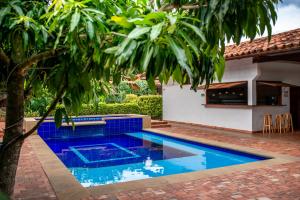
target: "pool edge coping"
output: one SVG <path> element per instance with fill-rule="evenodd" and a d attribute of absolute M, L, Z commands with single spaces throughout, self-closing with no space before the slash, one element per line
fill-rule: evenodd
<path fill-rule="evenodd" d="M 58 199 L 69 200 L 67 199 L 74 200 L 79 200 L 91 196 L 87 189 L 82 186 L 71 173 L 68 169 L 56 155 L 39 135 L 31 135 L 30 138 L 30 142 L 33 149 L 38 158 L 39 162 L 40 162 L 45 173 Z"/>
<path fill-rule="evenodd" d="M 243 164 L 228 166 L 200 171 L 178 174 L 138 180 L 105 185 L 95 186 L 86 188 L 82 186 L 48 146 L 40 136 L 36 135 L 31 136 L 31 144 L 42 166 L 44 171 L 48 178 L 53 189 L 56 194 L 58 199 L 80 199 L 88 197 L 91 195 L 105 195 L 110 194 L 143 188 L 165 186 L 166 184 L 170 184 L 196 180 L 200 178 L 204 178 L 226 174 L 235 172 L 261 168 L 270 166 L 298 161 L 300 160 L 300 158 L 288 155 L 284 155 L 263 150 L 256 149 L 228 143 L 216 141 L 178 133 L 173 133 L 156 129 L 143 129 L 143 131 L 147 131 L 180 139 L 196 142 L 228 149 L 264 157 L 270 157 L 270 159 Z"/>

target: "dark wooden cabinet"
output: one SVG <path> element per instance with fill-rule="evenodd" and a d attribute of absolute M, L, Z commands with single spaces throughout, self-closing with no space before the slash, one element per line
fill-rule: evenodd
<path fill-rule="evenodd" d="M 300 128 L 300 87 L 291 87 L 290 90 L 290 111 L 292 115 L 293 119 L 294 128 L 299 130 Z"/>

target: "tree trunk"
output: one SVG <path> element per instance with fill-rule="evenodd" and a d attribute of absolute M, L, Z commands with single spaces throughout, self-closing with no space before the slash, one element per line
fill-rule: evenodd
<path fill-rule="evenodd" d="M 24 76 L 22 71 L 17 69 L 16 71 L 12 73 L 9 79 L 7 87 L 7 97 L 6 120 L 6 127 L 3 140 L 3 144 L 20 135 L 23 134 L 23 127 L 24 105 Z M 16 172 L 23 140 L 20 140 L 14 144 L 1 153 L 0 158 L 0 191 L 12 198 L 15 181 Z"/>

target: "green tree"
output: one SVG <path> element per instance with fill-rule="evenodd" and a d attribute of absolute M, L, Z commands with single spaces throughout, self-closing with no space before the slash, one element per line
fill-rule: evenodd
<path fill-rule="evenodd" d="M 271 36 L 271 24 L 275 23 L 276 17 L 275 7 L 279 0 L 166 0 L 162 1 L 132 0 L 82 0 L 25 1 L 17 0 L 1 0 L 0 5 L 0 62 L 1 80 L 7 92 L 6 127 L 3 143 L 0 154 L 0 190 L 12 196 L 15 176 L 21 147 L 25 138 L 35 131 L 38 126 L 52 110 L 56 109 L 54 118 L 59 126 L 64 116 L 68 122 L 68 112 L 77 112 L 80 108 L 81 102 L 91 95 L 95 86 L 105 89 L 105 85 L 111 80 L 115 83 L 119 83 L 122 74 L 137 72 L 146 72 L 147 79 L 150 86 L 154 86 L 154 80 L 157 76 L 163 82 L 167 83 L 170 77 L 181 84 L 190 79 L 193 90 L 201 83 L 209 83 L 216 78 L 221 79 L 224 69 L 224 55 L 225 42 L 231 40 L 238 44 L 243 36 L 253 39 L 257 34 L 263 34 L 266 29 Z M 24 103 L 30 95 L 36 93 L 42 86 L 47 88 L 55 97 L 47 110 L 37 125 L 27 133 L 23 133 Z M 56 108 L 58 101 L 65 105 Z"/>

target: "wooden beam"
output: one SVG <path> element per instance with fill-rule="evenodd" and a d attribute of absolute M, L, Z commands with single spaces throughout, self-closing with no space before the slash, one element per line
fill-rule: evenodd
<path fill-rule="evenodd" d="M 268 62 L 277 61 L 287 61 L 300 62 L 300 52 L 296 52 L 298 53 L 292 53 L 276 55 L 265 55 L 257 56 L 253 57 L 253 62 L 256 63 Z"/>

